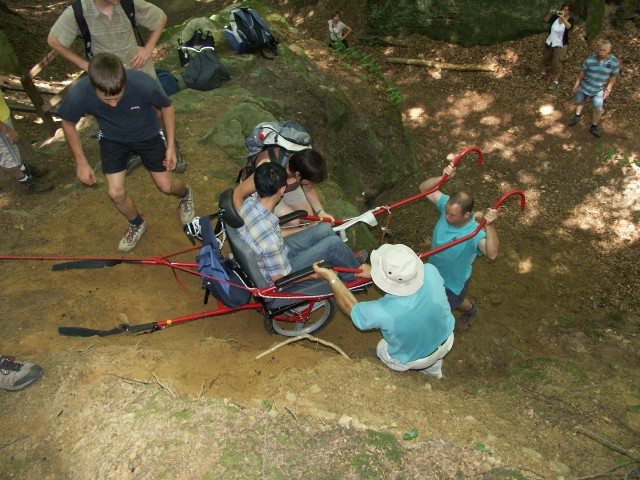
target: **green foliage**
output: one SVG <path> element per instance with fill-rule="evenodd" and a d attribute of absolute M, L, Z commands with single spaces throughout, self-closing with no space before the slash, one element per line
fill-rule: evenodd
<path fill-rule="evenodd" d="M 263 400 L 263 402 L 264 406 L 265 405 L 267 412 L 271 411 L 272 407 L 272 406 L 271 402 L 267 399 Z"/>
<path fill-rule="evenodd" d="M 483 443 L 477 442 L 475 445 L 475 449 L 490 456 L 492 455 L 492 453 Z"/>
<path fill-rule="evenodd" d="M 604 163 L 608 163 L 612 161 L 618 162 L 622 165 L 629 165 L 634 164 L 640 167 L 640 159 L 635 157 L 631 151 L 620 151 L 614 148 L 610 148 L 605 150 L 601 147 L 597 147 L 594 151 L 594 155 L 596 159 Z"/>
<path fill-rule="evenodd" d="M 404 440 L 409 441 L 415 439 L 418 435 L 418 429 L 416 428 L 412 428 L 409 432 L 404 434 L 403 437 Z"/>
<path fill-rule="evenodd" d="M 587 31 L 587 37 L 590 39 L 595 39 L 601 30 L 605 13 L 605 0 L 586 0 L 587 12 L 586 10 L 587 17 L 586 21 Z"/>
<path fill-rule="evenodd" d="M 355 68 L 357 77 L 371 84 L 375 90 L 386 92 L 387 100 L 392 106 L 396 107 L 402 104 L 405 100 L 399 87 L 394 84 L 392 80 L 386 77 L 382 74 L 382 68 L 376 58 L 353 47 L 347 49 L 341 44 L 334 49 L 334 55 L 342 60 L 341 64 L 350 68 Z"/>

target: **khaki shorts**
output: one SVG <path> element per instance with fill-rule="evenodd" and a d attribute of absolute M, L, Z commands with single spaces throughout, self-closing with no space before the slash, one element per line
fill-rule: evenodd
<path fill-rule="evenodd" d="M 564 60 L 566 55 L 568 46 L 562 47 L 549 47 L 545 45 L 543 56 L 543 65 L 547 66 L 551 66 L 551 70 L 554 75 L 560 75 L 562 71 L 563 65 Z"/>
<path fill-rule="evenodd" d="M 4 134 L 0 133 L 0 167 L 8 169 L 20 166 L 22 164 L 20 154 L 17 145 L 13 144 Z M 13 129 L 13 125 L 10 118 L 4 123 Z"/>

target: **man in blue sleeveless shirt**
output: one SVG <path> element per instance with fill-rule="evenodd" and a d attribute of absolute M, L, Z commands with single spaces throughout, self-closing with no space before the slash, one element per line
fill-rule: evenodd
<path fill-rule="evenodd" d="M 584 103 L 591 97 L 594 110 L 590 132 L 597 138 L 602 138 L 603 132 L 597 127 L 603 112 L 604 101 L 608 99 L 620 71 L 617 57 L 611 53 L 611 43 L 607 40 L 601 40 L 598 44 L 598 54 L 588 57 L 583 63 L 582 70 L 577 79 L 573 88 L 574 101 L 577 105 L 574 118 L 567 125 L 574 126 L 580 122 Z"/>
<path fill-rule="evenodd" d="M 476 303 L 469 300 L 467 296 L 472 270 L 472 265 L 478 255 L 483 255 L 492 260 L 497 258 L 499 247 L 498 235 L 494 224 L 497 218 L 497 209 L 489 209 L 484 216 L 487 226 L 472 238 L 429 257 L 429 263 L 437 267 L 444 280 L 448 299 L 451 309 L 457 309 L 463 312 L 459 320 L 465 328 L 469 328 L 477 316 L 479 311 Z M 450 196 L 437 191 L 425 197 L 435 205 L 442 214 L 434 229 L 431 247 L 433 249 L 473 233 L 479 225 L 473 213 L 474 201 L 468 193 L 461 191 Z M 420 191 L 427 191 L 438 184 L 442 177 L 434 177 L 423 182 L 420 186 Z M 451 163 L 442 171 L 451 178 L 455 176 L 456 170 Z"/>

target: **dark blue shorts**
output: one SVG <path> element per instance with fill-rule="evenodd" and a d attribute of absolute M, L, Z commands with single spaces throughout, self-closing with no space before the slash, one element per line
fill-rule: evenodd
<path fill-rule="evenodd" d="M 144 166 L 151 172 L 165 172 L 166 168 L 163 163 L 166 157 L 166 143 L 163 135 L 159 134 L 151 138 L 143 141 L 133 142 L 122 142 L 104 138 L 100 138 L 100 143 L 102 166 L 103 173 L 108 174 L 118 173 L 126 170 L 128 161 L 132 154 L 138 154 L 140 157 Z"/>
<path fill-rule="evenodd" d="M 461 292 L 457 295 L 447 288 L 445 288 L 448 301 L 451 309 L 457 309 L 463 302 L 467 295 L 468 290 L 470 282 L 470 277 L 465 283 Z"/>

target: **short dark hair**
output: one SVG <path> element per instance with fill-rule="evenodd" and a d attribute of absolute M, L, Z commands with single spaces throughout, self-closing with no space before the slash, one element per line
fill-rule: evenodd
<path fill-rule="evenodd" d="M 286 185 L 287 175 L 285 168 L 278 163 L 266 162 L 257 167 L 254 173 L 254 180 L 258 196 L 261 198 L 271 197 L 277 193 L 279 189 Z"/>
<path fill-rule="evenodd" d="M 299 172 L 301 179 L 309 181 L 313 183 L 320 183 L 328 177 L 328 163 L 320 153 L 312 149 L 305 149 L 291 155 L 288 166 L 291 173 Z"/>
<path fill-rule="evenodd" d="M 570 3 L 563 3 L 561 6 L 560 10 L 565 9 L 563 8 L 567 7 L 569 12 L 572 12 L 573 10 L 573 5 Z"/>
<path fill-rule="evenodd" d="M 117 56 L 107 53 L 100 53 L 93 56 L 89 64 L 88 73 L 91 85 L 97 90 L 106 95 L 110 96 L 119 94 L 124 88 L 126 84 L 126 73 L 123 65 L 121 61 Z"/>
<path fill-rule="evenodd" d="M 474 200 L 472 196 L 466 192 L 460 191 L 455 193 L 450 197 L 449 202 L 451 204 L 455 204 L 460 206 L 462 215 L 467 213 L 472 212 L 474 207 Z"/>

